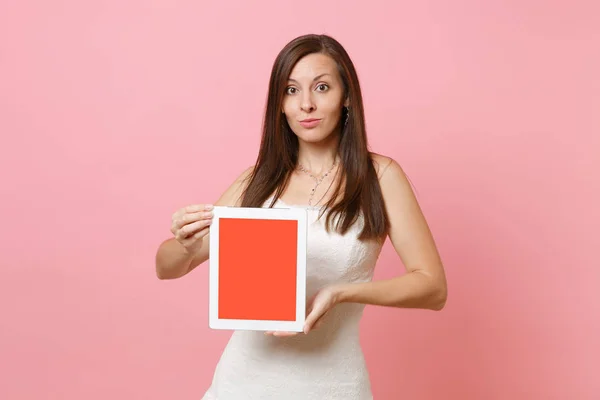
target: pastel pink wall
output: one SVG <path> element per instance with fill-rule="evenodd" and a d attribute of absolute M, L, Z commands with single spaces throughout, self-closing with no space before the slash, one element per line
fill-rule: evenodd
<path fill-rule="evenodd" d="M 411 177 L 445 260 L 450 288 L 448 306 L 441 313 L 368 307 L 362 325 L 362 339 L 376 399 L 541 399 L 600 399 L 599 363 L 600 357 L 600 263 L 598 259 L 600 215 L 600 7 L 595 1 L 523 1 L 383 2 L 311 1 L 306 2 L 72 1 L 4 1 L 0 3 L 0 131 L 1 257 L 0 302 L 0 399 L 199 399 L 230 334 L 207 328 L 207 268 L 176 281 L 158 281 L 154 274 L 154 254 L 158 243 L 169 235 L 170 214 L 178 207 L 193 202 L 212 202 L 256 154 L 269 71 L 275 55 L 288 40 L 307 32 L 330 33 L 345 45 L 356 63 L 363 86 L 372 149 L 397 158 Z M 377 270 L 376 279 L 389 277 L 403 270 L 388 243 Z"/>

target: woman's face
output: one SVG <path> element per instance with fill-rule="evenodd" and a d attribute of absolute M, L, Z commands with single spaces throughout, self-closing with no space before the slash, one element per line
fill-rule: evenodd
<path fill-rule="evenodd" d="M 339 126 L 343 106 L 348 104 L 343 100 L 344 90 L 343 85 L 339 75 L 335 61 L 327 55 L 316 53 L 306 56 L 298 61 L 291 72 L 283 101 L 283 111 L 290 127 L 300 140 L 307 142 L 320 142 L 330 137 Z"/>

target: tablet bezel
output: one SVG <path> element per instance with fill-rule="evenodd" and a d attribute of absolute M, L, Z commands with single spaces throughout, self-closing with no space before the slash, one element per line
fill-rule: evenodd
<path fill-rule="evenodd" d="M 303 332 L 306 310 L 306 257 L 307 235 L 307 210 L 299 208 L 258 208 L 214 206 L 213 211 L 213 220 L 210 227 L 209 242 L 209 328 L 214 329 L 238 330 Z M 223 319 L 219 318 L 219 242 L 220 222 L 221 218 L 237 218 L 279 220 L 294 220 L 298 222 L 297 227 L 296 297 L 296 319 L 292 321 Z"/>

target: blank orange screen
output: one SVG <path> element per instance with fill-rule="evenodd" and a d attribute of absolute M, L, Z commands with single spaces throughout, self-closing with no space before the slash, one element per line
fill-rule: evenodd
<path fill-rule="evenodd" d="M 219 282 L 218 297 L 219 309 L 218 314 L 220 319 L 264 320 L 295 321 L 296 317 L 297 249 L 297 220 L 275 220 L 236 218 L 220 218 L 219 225 Z"/>

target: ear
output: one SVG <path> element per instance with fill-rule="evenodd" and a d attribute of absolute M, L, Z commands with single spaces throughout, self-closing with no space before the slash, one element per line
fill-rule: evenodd
<path fill-rule="evenodd" d="M 350 102 L 349 98 L 346 98 L 345 103 L 344 101 L 344 105 L 345 107 L 349 107 L 350 106 Z"/>

